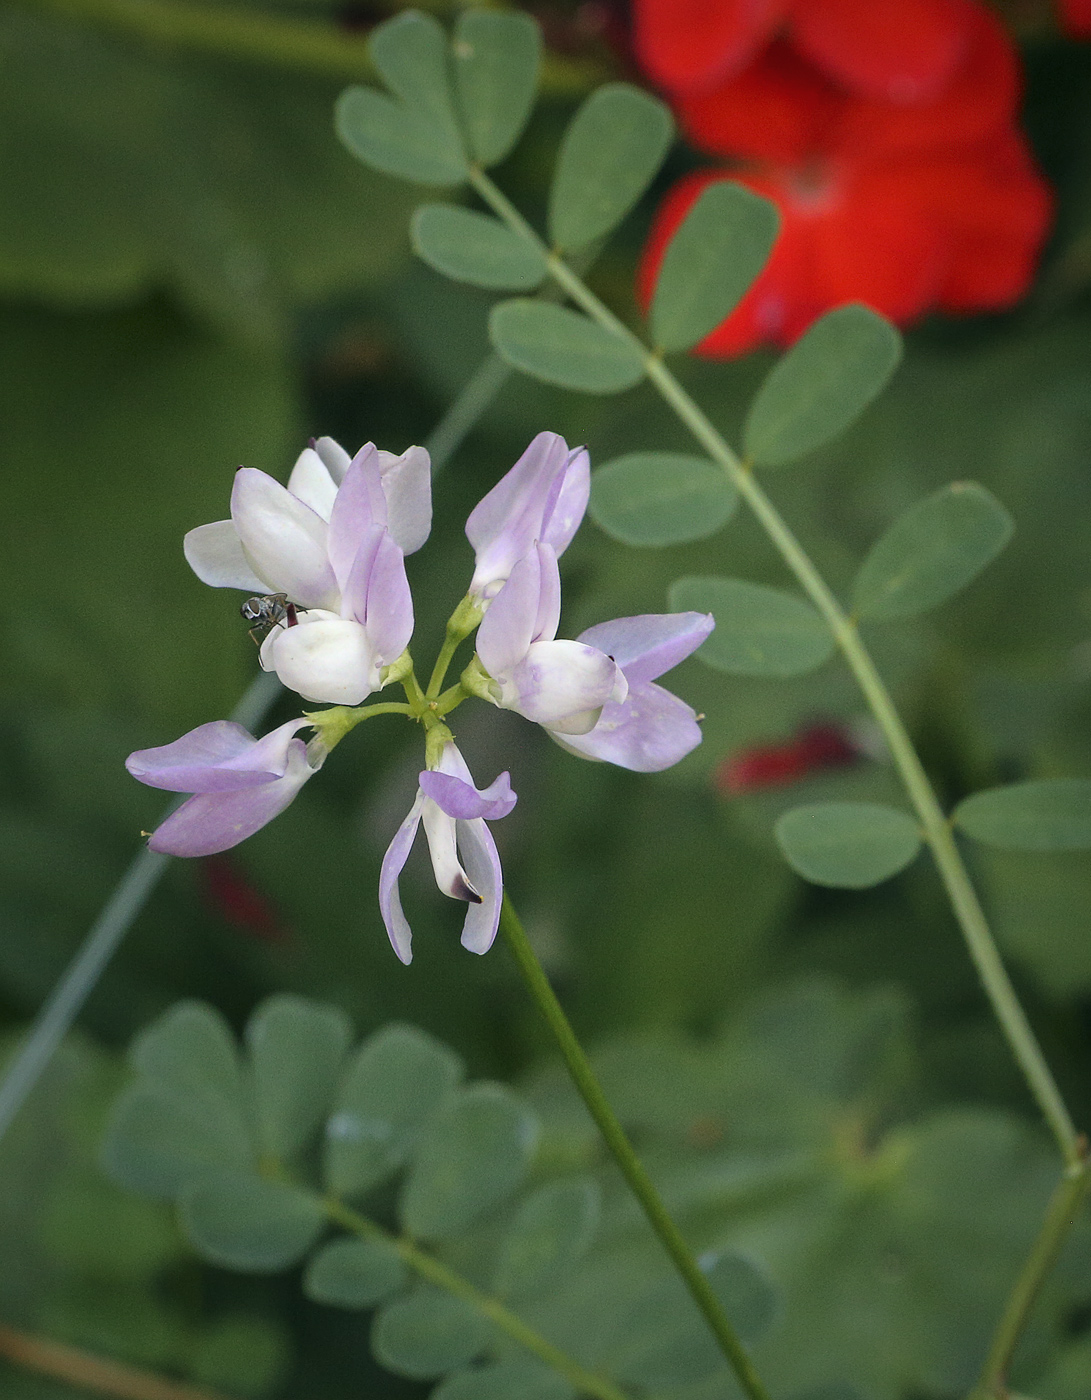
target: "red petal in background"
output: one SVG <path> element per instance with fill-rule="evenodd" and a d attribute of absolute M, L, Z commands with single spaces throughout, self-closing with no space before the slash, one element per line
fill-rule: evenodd
<path fill-rule="evenodd" d="M 729 82 L 707 93 L 679 98 L 674 105 L 683 130 L 693 145 L 710 153 L 790 163 L 804 158 L 817 147 L 826 144 L 837 122 L 844 101 L 832 86 L 783 41 L 775 41 L 757 60 Z"/>
<path fill-rule="evenodd" d="M 874 101 L 863 98 L 844 101 L 841 112 L 841 127 L 837 138 L 838 148 L 856 153 L 904 150 L 972 143 L 987 138 L 1015 120 L 1021 87 L 1019 60 L 1009 36 L 995 15 L 979 5 L 970 10 L 968 40 L 962 61 L 942 95 L 932 101 L 909 104 Z"/>
<path fill-rule="evenodd" d="M 1069 36 L 1080 38 L 1091 37 L 1091 0 L 1059 0 L 1060 16 L 1062 27 Z"/>
<path fill-rule="evenodd" d="M 790 0 L 634 0 L 634 44 L 639 63 L 652 79 L 668 89 L 679 93 L 701 91 L 723 81 L 743 67 L 765 43 L 781 20 Z"/>
<path fill-rule="evenodd" d="M 926 101 L 939 95 L 952 78 L 962 58 L 969 31 L 968 14 L 974 7 L 970 0 L 795 0 L 792 12 L 793 41 L 819 67 L 851 90 L 876 99 L 898 102 Z"/>

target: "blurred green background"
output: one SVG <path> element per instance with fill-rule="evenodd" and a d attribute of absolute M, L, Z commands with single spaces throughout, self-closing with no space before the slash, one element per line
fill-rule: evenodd
<path fill-rule="evenodd" d="M 416 194 L 357 165 L 334 140 L 330 106 L 351 72 L 219 56 L 214 42 L 161 43 L 109 5 L 4 1 L 0 15 L 0 420 L 4 458 L 0 553 L 0 1006 L 10 1043 L 49 990 L 163 805 L 125 774 L 123 756 L 231 711 L 257 667 L 235 595 L 201 587 L 181 558 L 182 532 L 225 514 L 232 473 L 241 462 L 283 478 L 310 434 L 398 450 L 425 439 L 487 352 L 485 295 L 449 284 L 411 259 L 406 227 Z M 302 1304 L 291 1280 L 241 1280 L 195 1263 L 166 1215 L 107 1186 L 94 1162 L 103 1109 L 123 1076 L 119 1054 L 137 1028 L 179 996 L 208 997 L 237 1023 L 271 990 L 291 990 L 343 1004 L 362 1033 L 395 1018 L 415 1021 L 458 1048 L 476 1074 L 520 1078 L 549 1048 L 503 949 L 476 960 L 457 947 L 458 912 L 420 876 L 408 884 L 417 958 L 407 970 L 391 955 L 375 903 L 379 860 L 416 784 L 419 738 L 392 720 L 361 727 L 278 822 L 224 858 L 173 865 L 92 999 L 73 1040 L 0 1151 L 0 1321 L 244 1395 L 330 1398 L 424 1393 L 373 1368 L 362 1321 Z M 713 779 L 725 757 L 824 720 L 859 726 L 865 710 L 840 662 L 795 682 L 725 678 L 689 661 L 672 686 L 707 716 L 704 745 L 674 772 L 647 778 L 576 761 L 510 715 L 467 705 L 455 728 L 472 769 L 486 779 L 509 766 L 521 804 L 497 832 L 509 886 L 577 1027 L 592 1043 L 714 1042 L 757 997 L 818 998 L 824 1025 L 849 1032 L 861 1005 L 896 1005 L 902 1072 L 861 1094 L 875 1134 L 897 1124 L 927 1136 L 954 1111 L 970 1137 L 942 1150 L 959 1159 L 1032 1108 L 981 996 L 935 876 L 923 857 L 894 881 L 862 895 L 804 886 L 774 851 L 771 822 L 785 807 L 833 796 L 884 799 L 896 790 L 888 766 L 873 759 L 769 793 L 726 798 Z M 892 387 L 844 439 L 768 485 L 835 588 L 847 584 L 866 546 L 904 506 L 955 477 L 983 481 L 1015 515 L 1016 541 L 969 593 L 918 625 L 875 628 L 871 641 L 946 801 L 996 781 L 1091 772 L 1091 48 L 1059 40 L 1033 6 L 1022 5 L 1029 131 L 1060 202 L 1056 233 L 1029 299 L 1010 315 L 918 327 Z M 541 428 L 589 445 L 594 463 L 634 449 L 687 448 L 683 433 L 648 390 L 592 400 L 513 378 L 435 482 L 436 522 L 429 548 L 409 562 L 418 615 L 415 655 L 430 658 L 470 574 L 465 514 Z M 971 856 L 1016 979 L 1078 1121 L 1091 1124 L 1091 856 L 981 855 Z M 786 576 L 758 529 L 742 516 L 700 545 L 636 553 L 587 524 L 564 559 L 567 636 L 602 618 L 665 609 L 665 586 L 681 573 L 728 573 L 779 584 Z M 499 180 L 530 215 L 540 213 L 558 133 L 582 94 L 620 67 L 577 6 L 542 10 L 552 51 L 543 104 Z M 1091 1272 L 1085 1259 L 1055 1298 L 1024 1384 L 1043 1400 L 1091 1396 Z M 683 380 L 732 439 L 769 357 L 681 366 Z M 633 268 L 657 193 L 695 158 L 679 147 L 652 193 L 595 265 L 593 285 L 629 318 Z M 859 1367 L 876 1396 L 954 1394 L 963 1362 Z M 242 1 L 219 8 L 260 25 L 285 20 L 363 26 L 393 9 Z M 886 1328 L 934 1334 L 927 1283 L 922 1317 L 860 1320 L 874 1352 L 896 1352 Z M 4 1397 L 64 1397 L 79 1392 L 13 1368 L 0 1373 Z M 1008 1173 L 997 1186 L 1020 1241 L 1039 1205 Z M 823 1328 L 792 1313 L 768 1351 L 797 1355 Z M 974 1243 L 984 1275 L 1014 1268 L 1017 1249 Z M 814 1253 L 780 1261 L 789 1291 L 820 1267 Z M 969 1310 L 951 1354 L 972 1355 L 982 1327 Z M 846 1278 L 865 1277 L 859 1258 L 837 1255 Z"/>

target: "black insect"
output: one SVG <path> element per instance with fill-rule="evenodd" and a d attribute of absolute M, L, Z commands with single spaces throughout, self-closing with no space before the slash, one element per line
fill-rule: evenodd
<path fill-rule="evenodd" d="M 244 620 L 250 623 L 249 634 L 256 644 L 260 646 L 273 627 L 292 627 L 298 624 L 297 611 L 306 611 L 289 602 L 286 593 L 269 595 L 251 597 L 240 606 L 240 613 Z"/>

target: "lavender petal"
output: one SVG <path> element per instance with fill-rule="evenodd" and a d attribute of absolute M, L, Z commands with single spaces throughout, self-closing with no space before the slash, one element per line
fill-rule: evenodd
<path fill-rule="evenodd" d="M 504 772 L 487 788 L 479 790 L 456 775 L 433 770 L 421 772 L 419 781 L 421 789 L 449 817 L 463 819 L 483 818 L 497 820 L 507 815 L 515 806 L 518 797 L 511 788 L 509 773 Z"/>
<path fill-rule="evenodd" d="M 702 734 L 692 708 L 663 688 L 649 682 L 641 682 L 631 687 L 625 701 L 605 704 L 595 728 L 582 735 L 552 734 L 563 747 L 580 756 L 607 762 L 636 772 L 658 772 L 676 764 L 701 742 Z"/>
<path fill-rule="evenodd" d="M 419 793 L 412 807 L 395 834 L 384 856 L 379 878 L 379 902 L 382 918 L 395 953 L 404 964 L 408 965 L 412 959 L 412 933 L 403 911 L 400 899 L 399 878 L 409 856 L 421 818 L 425 799 L 423 793 Z"/>
<path fill-rule="evenodd" d="M 715 624 L 711 614 L 684 613 L 638 615 L 597 624 L 581 634 L 579 640 L 611 655 L 633 684 L 654 680 L 689 656 L 709 635 Z"/>

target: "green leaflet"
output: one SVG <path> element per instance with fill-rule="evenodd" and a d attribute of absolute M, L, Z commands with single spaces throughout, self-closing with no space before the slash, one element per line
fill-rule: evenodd
<path fill-rule="evenodd" d="M 411 224 L 411 235 L 415 252 L 430 266 L 447 277 L 487 289 L 504 290 L 532 290 L 546 277 L 547 267 L 540 249 L 491 216 L 449 205 L 431 204 L 418 207 Z"/>
<path fill-rule="evenodd" d="M 360 1309 L 372 1307 L 404 1288 L 409 1277 L 407 1268 L 394 1248 L 383 1241 L 341 1238 L 324 1245 L 308 1262 L 303 1281 L 304 1293 L 315 1302 L 347 1309 Z"/>
<path fill-rule="evenodd" d="M 510 365 L 547 382 L 589 393 L 613 393 L 634 386 L 644 375 L 643 355 L 629 340 L 614 334 L 577 311 L 531 299 L 514 299 L 497 304 L 490 315 L 489 328 L 493 345 Z"/>
<path fill-rule="evenodd" d="M 522 1203 L 501 1244 L 494 1279 L 494 1290 L 502 1296 L 536 1291 L 581 1256 L 592 1242 L 598 1227 L 601 1208 L 601 1193 L 596 1181 L 578 1178 L 550 1183 L 541 1187 Z"/>
<path fill-rule="evenodd" d="M 826 314 L 784 355 L 765 380 L 751 406 L 744 429 L 744 455 L 758 466 L 778 466 L 793 462 L 841 434 L 883 389 L 901 358 L 901 337 L 888 321 L 862 305 L 850 304 Z"/>
<path fill-rule="evenodd" d="M 712 612 L 717 622 L 714 631 L 695 654 L 714 669 L 737 675 L 785 677 L 807 673 L 829 659 L 835 648 L 834 638 L 821 617 L 808 602 L 784 591 L 738 579 L 689 577 L 674 581 L 667 593 L 672 610 Z"/>
<path fill-rule="evenodd" d="M 649 94 L 627 84 L 610 83 L 596 89 L 577 111 L 562 140 L 549 198 L 549 241 L 566 253 L 580 249 L 611 231 L 630 211 L 654 177 L 666 155 L 673 135 L 673 123 L 668 107 Z"/>
<path fill-rule="evenodd" d="M 828 802 L 798 807 L 783 815 L 776 824 L 776 838 L 793 869 L 816 884 L 857 889 L 877 884 L 899 872 L 915 857 L 922 843 L 918 823 L 908 814 L 879 804 Z"/>
<path fill-rule="evenodd" d="M 334 1095 L 341 1064 L 352 1037 L 352 1028 L 347 1016 L 337 1008 L 323 1006 L 296 996 L 282 995 L 268 999 L 251 1017 L 246 1030 L 246 1042 L 251 1061 L 258 1133 L 263 1152 L 281 1160 L 302 1149 L 328 1112 Z"/>
<path fill-rule="evenodd" d="M 951 816 L 956 825 L 976 840 L 992 846 L 1030 851 L 1065 851 L 1091 848 L 1091 780 L 1071 778 L 1020 783 L 976 793 L 960 802 Z"/>
<path fill-rule="evenodd" d="M 451 46 L 457 99 L 472 156 L 485 168 L 502 160 L 516 143 L 530 116 L 536 94 L 541 53 L 541 30 L 531 16 L 513 11 L 464 10 L 455 24 Z"/>
<path fill-rule="evenodd" d="M 691 348 L 718 326 L 732 311 L 764 266 L 777 235 L 780 220 L 774 205 L 735 183 L 720 182 L 706 186 L 669 243 L 659 271 L 650 313 L 652 339 L 656 346 L 668 352 Z"/>
<path fill-rule="evenodd" d="M 372 1347 L 376 1358 L 390 1370 L 413 1379 L 432 1379 L 465 1365 L 484 1349 L 491 1335 L 491 1324 L 475 1309 L 461 1300 L 437 1289 L 424 1287 L 386 1304 L 376 1314 L 371 1333 Z"/>
<path fill-rule="evenodd" d="M 680 453 L 642 452 L 615 458 L 593 473 L 589 508 L 592 519 L 614 538 L 626 544 L 638 546 L 665 546 L 706 538 L 721 529 L 733 515 L 737 505 L 737 492 L 720 467 L 706 459 Z"/>
<path fill-rule="evenodd" d="M 188 1237 L 203 1257 L 215 1263 L 248 1272 L 277 1272 L 297 1262 L 315 1241 L 325 1225 L 325 1210 L 319 1196 L 295 1186 L 250 1175 L 219 1173 L 194 1179 L 183 1189 L 179 1198 L 180 1219 Z"/>
<path fill-rule="evenodd" d="M 482 1083 L 460 1091 L 429 1125 L 412 1161 L 399 1201 L 399 1213 L 403 1226 L 412 1236 L 425 1239 L 442 1238 L 459 1232 L 512 1194 L 524 1177 L 536 1144 L 537 1124 L 521 1102 L 503 1085 Z"/>
<path fill-rule="evenodd" d="M 912 616 L 936 606 L 968 585 L 1003 549 L 1014 531 L 1011 516 L 989 491 L 974 482 L 955 482 L 907 509 L 872 547 L 859 570 L 853 588 L 854 610 L 863 619 L 888 620 Z"/>

